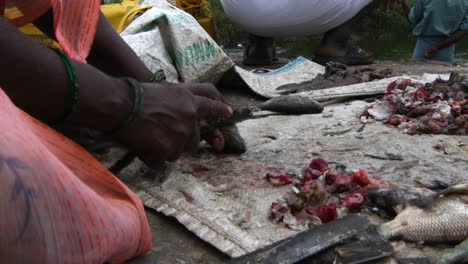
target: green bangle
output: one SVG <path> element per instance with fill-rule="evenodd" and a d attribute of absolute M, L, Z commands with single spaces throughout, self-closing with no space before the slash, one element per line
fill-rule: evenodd
<path fill-rule="evenodd" d="M 143 100 L 143 88 L 140 86 L 139 82 L 134 79 L 130 78 L 121 78 L 126 81 L 132 89 L 134 94 L 134 100 L 132 108 L 130 113 L 126 119 L 114 128 L 107 133 L 111 135 L 112 136 L 118 134 L 121 130 L 125 128 L 134 121 L 141 108 Z"/>
<path fill-rule="evenodd" d="M 159 83 L 166 80 L 166 77 L 163 70 L 160 69 L 155 72 L 150 80 L 151 82 L 155 83 Z"/>
<path fill-rule="evenodd" d="M 60 124 L 65 122 L 70 116 L 74 111 L 77 105 L 78 101 L 78 83 L 77 79 L 73 65 L 68 57 L 61 50 L 57 49 L 52 49 L 53 51 L 57 53 L 64 64 L 66 68 L 67 72 L 71 85 L 70 84 L 71 91 L 71 95 L 70 102 L 67 106 L 64 113 L 54 124 Z"/>

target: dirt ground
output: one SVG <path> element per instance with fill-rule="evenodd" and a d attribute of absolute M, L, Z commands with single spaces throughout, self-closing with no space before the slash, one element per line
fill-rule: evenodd
<path fill-rule="evenodd" d="M 163 264 L 176 263 L 196 263 L 200 264 L 207 263 L 228 263 L 230 258 L 221 253 L 213 247 L 200 239 L 175 220 L 152 210 L 147 210 L 148 219 L 152 229 L 153 243 L 153 249 L 149 254 L 129 262 L 138 264 L 143 263 L 159 263 Z M 391 68 L 398 73 L 404 74 L 441 73 L 448 73 L 453 71 L 463 73 L 468 73 L 468 65 L 451 66 L 442 64 L 430 63 L 418 63 L 403 61 L 396 62 L 392 61 L 378 61 L 374 66 L 378 68 Z M 262 101 L 262 99 L 246 89 L 242 90 L 231 88 L 225 89 L 220 89 L 223 94 L 229 103 L 234 107 L 254 105 Z M 230 54 L 237 63 L 241 59 L 238 54 Z M 274 67 L 282 66 L 280 63 Z"/>

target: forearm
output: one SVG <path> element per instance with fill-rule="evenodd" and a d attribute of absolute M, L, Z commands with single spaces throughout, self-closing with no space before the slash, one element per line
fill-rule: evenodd
<path fill-rule="evenodd" d="M 439 50 L 450 46 L 461 40 L 466 36 L 468 35 L 468 30 L 458 30 L 450 36 L 444 40 L 436 44 L 434 47 L 435 48 Z"/>
<path fill-rule="evenodd" d="M 20 32 L 0 17 L 0 77 L 0 85 L 16 105 L 33 116 L 45 122 L 54 122 L 63 115 L 67 106 L 71 101 L 71 83 L 63 62 L 55 52 L 40 45 Z M 109 130 L 119 123 L 125 117 L 131 106 L 132 93 L 124 81 L 110 77 L 92 66 L 77 62 L 73 62 L 79 86 L 78 94 L 79 98 L 75 110 L 71 115 L 68 122 L 70 124 L 102 130 Z"/>
<path fill-rule="evenodd" d="M 144 64 L 135 53 L 113 28 L 103 14 L 101 13 L 95 39 L 92 48 L 88 61 L 100 69 L 113 76 L 127 76 L 132 77 L 140 81 L 148 81 L 152 78 L 152 73 Z"/>
<path fill-rule="evenodd" d="M 130 47 L 126 43 L 112 27 L 103 14 L 101 12 L 96 34 L 90 54 L 86 61 L 111 76 L 121 77 L 125 76 L 134 78 L 140 81 L 148 81 L 152 78 L 152 73 L 144 64 Z M 37 20 L 34 24 L 50 37 L 54 38 L 53 25 L 53 14 L 51 10 Z"/>

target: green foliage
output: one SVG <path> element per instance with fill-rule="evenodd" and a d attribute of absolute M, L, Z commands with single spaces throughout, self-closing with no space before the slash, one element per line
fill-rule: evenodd
<path fill-rule="evenodd" d="M 366 36 L 368 35 L 380 38 L 394 35 L 411 34 L 411 27 L 403 13 L 402 9 L 400 5 L 397 5 L 393 10 L 385 12 L 380 9 L 375 10 L 372 12 L 366 12 L 363 14 L 358 15 L 357 19 L 353 25 L 354 32 L 358 34 Z M 414 5 L 415 0 L 409 0 L 410 7 L 413 3 Z"/>
<path fill-rule="evenodd" d="M 234 46 L 237 44 L 246 41 L 247 33 L 243 31 L 226 16 L 222 7 L 221 0 L 210 0 L 213 15 L 215 23 L 216 30 L 216 34 L 217 42 L 222 45 L 229 46 Z"/>

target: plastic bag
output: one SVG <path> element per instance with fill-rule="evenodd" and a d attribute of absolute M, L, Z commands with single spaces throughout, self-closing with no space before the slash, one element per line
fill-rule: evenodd
<path fill-rule="evenodd" d="M 311 35 L 312 34 L 322 33 L 334 28 L 344 23 L 353 17 L 362 9 L 373 0 L 272 0 L 222 0 L 222 5 L 227 16 L 240 26 L 243 30 L 256 35 L 270 37 Z"/>

